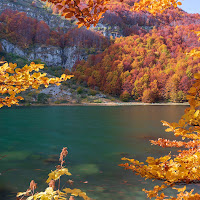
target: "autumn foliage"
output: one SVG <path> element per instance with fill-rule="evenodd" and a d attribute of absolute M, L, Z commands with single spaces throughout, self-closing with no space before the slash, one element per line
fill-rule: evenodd
<path fill-rule="evenodd" d="M 159 12 L 159 13 L 163 13 L 166 9 L 172 6 L 176 8 L 178 5 L 182 5 L 183 4 L 179 1 L 175 0 L 144 0 L 137 2 L 134 4 L 134 10 L 137 11 L 137 10 L 140 11 L 142 10 L 147 11 L 153 14 L 155 14 Z"/>
<path fill-rule="evenodd" d="M 65 17 L 66 19 L 71 18 L 76 18 L 78 22 L 77 23 L 78 27 L 84 26 L 88 28 L 92 25 L 94 26 L 98 23 L 102 16 L 105 12 L 107 10 L 106 5 L 109 1 L 105 0 L 99 0 L 95 1 L 91 0 L 85 1 L 75 0 L 71 1 L 59 0 L 41 0 L 44 2 L 50 3 L 54 5 L 59 10 L 61 15 Z"/>
<path fill-rule="evenodd" d="M 66 18 L 73 18 L 73 17 L 78 20 L 77 24 L 79 27 L 84 26 L 88 28 L 92 25 L 96 26 L 99 21 L 102 17 L 105 12 L 111 8 L 112 2 L 111 0 L 74 0 L 70 1 L 62 0 L 42 0 L 43 2 L 50 3 L 54 6 L 59 10 L 60 14 Z M 172 6 L 176 8 L 178 6 L 176 5 L 181 5 L 181 2 L 180 2 L 176 0 L 144 0 L 137 2 L 135 0 L 131 2 L 126 0 L 125 2 L 133 7 L 129 10 L 134 11 L 132 10 L 139 11 L 144 10 L 155 15 L 157 11 L 162 12 L 168 8 Z M 124 1 L 122 0 L 121 0 L 117 2 L 119 3 Z"/>
<path fill-rule="evenodd" d="M 44 192 L 36 192 L 37 185 L 33 179 L 30 183 L 30 187 L 28 188 L 26 192 L 20 192 L 16 195 L 21 199 L 22 199 L 26 198 L 28 200 L 35 200 L 39 199 L 46 200 L 64 200 L 68 199 L 71 200 L 75 200 L 74 196 L 78 196 L 84 199 L 85 200 L 90 200 L 90 198 L 85 194 L 87 193 L 83 192 L 79 189 L 73 188 L 75 189 L 66 188 L 62 188 L 61 190 L 61 184 L 60 186 L 61 180 L 61 176 L 65 175 L 70 176 L 72 175 L 64 165 L 65 161 L 64 159 L 68 154 L 67 147 L 63 147 L 62 152 L 61 151 L 59 160 L 60 164 L 56 166 L 56 170 L 52 171 L 48 174 L 48 178 L 45 182 L 50 186 L 46 188 Z M 68 185 L 69 184 L 73 183 L 72 179 L 67 181 Z M 58 184 L 56 187 L 56 182 L 58 182 Z"/>
<path fill-rule="evenodd" d="M 85 82 L 89 86 L 93 88 L 97 87 L 101 90 L 109 94 L 121 96 L 123 100 L 127 100 L 131 97 L 136 100 L 142 100 L 146 102 L 153 102 L 161 100 L 182 101 L 186 99 L 188 100 L 190 107 L 185 110 L 185 113 L 177 123 L 170 123 L 162 120 L 163 125 L 167 127 L 166 132 L 172 132 L 175 136 L 180 138 L 180 140 L 171 140 L 160 138 L 157 140 L 151 140 L 151 144 L 160 146 L 164 148 L 169 147 L 173 147 L 180 148 L 175 155 L 169 154 L 160 158 L 148 157 L 146 163 L 133 159 L 123 158 L 121 159 L 128 162 L 119 166 L 129 169 L 144 178 L 163 181 L 162 185 L 157 185 L 150 191 L 144 190 L 149 198 L 155 197 L 158 200 L 166 199 L 173 200 L 189 199 L 194 200 L 200 199 L 200 194 L 194 192 L 194 190 L 187 191 L 185 186 L 182 188 L 175 188 L 176 185 L 196 183 L 200 182 L 200 154 L 199 150 L 200 142 L 200 86 L 199 61 L 200 56 L 198 38 L 200 34 L 198 29 L 199 15 L 194 19 L 193 23 L 187 23 L 183 25 L 181 21 L 174 22 L 167 14 L 162 16 L 170 26 L 163 26 L 158 28 L 154 28 L 150 33 L 146 34 L 139 32 L 128 37 L 116 39 L 114 44 L 112 45 L 101 54 L 89 56 L 88 61 L 80 61 L 74 68 L 74 74 L 78 83 Z M 37 65 L 33 63 L 29 66 L 27 65 L 22 68 L 17 68 L 16 64 L 6 63 L 2 63 L 0 70 L 0 93 L 6 96 L 0 97 L 0 107 L 7 105 L 17 104 L 22 97 L 16 97 L 17 94 L 31 87 L 37 89 L 42 83 L 46 88 L 50 83 L 59 85 L 61 81 L 71 78 L 71 76 L 63 75 L 59 78 L 47 78 L 46 74 L 33 72 L 43 68 L 43 65 Z M 84 1 L 74 0 L 70 1 L 64 0 L 41 0 L 53 4 L 65 18 L 69 18 L 76 17 L 78 26 L 86 26 L 88 29 L 91 25 L 95 26 L 108 8 L 110 0 L 92 0 Z M 63 175 L 72 175 L 64 165 L 64 158 L 68 155 L 67 148 L 63 148 L 59 159 L 60 163 L 55 170 L 49 173 L 49 177 L 46 182 L 49 183 L 49 187 L 43 192 L 35 192 L 37 186 L 35 182 L 31 181 L 29 189 L 26 192 L 18 193 L 17 197 L 27 197 L 27 199 L 67 199 L 71 193 L 70 200 L 75 198 L 72 196 L 79 196 L 86 200 L 90 198 L 85 193 L 78 189 L 74 189 L 66 188 L 60 191 L 60 177 Z M 6 23 L 1 23 L 0 27 L 4 37 L 8 37 L 16 42 L 19 35 L 25 34 L 22 27 L 29 22 L 25 15 L 21 13 L 11 20 L 4 15 L 0 18 Z M 166 9 L 172 6 L 176 7 L 182 3 L 176 0 L 143 0 L 134 4 L 133 10 L 144 10 L 156 15 L 157 12 L 164 13 Z M 51 32 L 44 22 L 40 22 L 35 26 L 35 22 L 31 21 L 30 23 L 36 32 L 34 36 L 24 36 L 24 41 L 23 48 L 27 48 L 32 45 L 33 39 L 39 43 L 47 43 L 51 41 L 50 35 L 54 35 L 55 40 L 57 32 Z M 171 188 L 178 191 L 177 197 L 169 197 L 165 195 L 163 190 L 167 188 Z M 16 26 L 16 18 L 20 19 L 24 18 L 28 21 L 23 21 L 19 30 Z M 189 21 L 186 14 L 185 23 Z M 54 184 L 58 180 L 58 187 Z M 32 28 L 26 31 L 32 32 Z"/>
<path fill-rule="evenodd" d="M 194 74 L 195 81 L 190 88 L 186 97 L 189 103 L 190 107 L 185 109 L 185 113 L 177 123 L 170 123 L 162 120 L 163 126 L 169 127 L 164 131 L 169 132 L 173 132 L 174 136 L 179 137 L 180 140 L 171 140 L 160 138 L 157 140 L 150 140 L 151 144 L 160 146 L 164 148 L 169 147 L 174 147 L 179 149 L 173 156 L 171 152 L 167 155 L 159 158 L 149 157 L 146 159 L 146 163 L 133 159 L 125 158 L 121 159 L 129 162 L 124 164 L 119 164 L 126 169 L 130 169 L 138 175 L 147 179 L 160 180 L 164 183 L 161 185 L 156 185 L 153 189 L 148 191 L 144 189 L 143 190 L 147 195 L 150 199 L 154 197 L 158 200 L 166 199 L 173 200 L 196 200 L 200 199 L 200 194 L 194 192 L 194 189 L 187 191 L 185 186 L 181 189 L 180 185 L 200 183 L 200 154 L 199 150 L 200 142 L 200 112 L 199 108 L 200 104 L 200 76 L 199 72 Z M 177 190 L 178 193 L 176 197 L 170 196 L 170 197 L 165 195 L 164 190 L 170 188 Z M 200 57 L 199 50 L 192 49 L 188 55 L 192 56 L 197 59 L 196 57 Z M 199 31 L 195 32 L 199 37 Z M 183 40 L 179 43 L 182 44 Z"/>
<path fill-rule="evenodd" d="M 156 199 L 167 199 L 163 191 L 163 189 L 171 187 L 179 192 L 176 199 L 174 196 L 169 198 L 170 200 L 189 199 L 193 200 L 200 199 L 200 194 L 196 193 L 194 195 L 193 190 L 186 192 L 186 186 L 183 188 L 175 188 L 174 185 L 197 183 L 200 181 L 200 154 L 199 150 L 200 142 L 200 112 L 199 108 L 200 104 L 200 74 L 196 73 L 193 78 L 197 79 L 190 89 L 187 98 L 191 107 L 185 109 L 185 114 L 181 118 L 178 123 L 169 123 L 165 121 L 162 121 L 163 125 L 169 127 L 164 131 L 169 132 L 173 132 L 174 135 L 183 140 L 171 140 L 160 138 L 157 140 L 150 140 L 151 144 L 160 146 L 164 148 L 169 147 L 174 147 L 178 148 L 177 154 L 173 155 L 171 153 L 165 156 L 158 158 L 148 157 L 145 164 L 134 159 L 123 158 L 121 159 L 127 161 L 130 163 L 121 164 L 125 169 L 129 169 L 142 177 L 149 179 L 158 180 L 162 180 L 164 183 L 160 186 L 155 186 L 153 190 L 148 191 L 144 189 L 144 190 L 149 198 L 156 197 Z"/>
<path fill-rule="evenodd" d="M 120 96 L 125 91 L 129 92 L 132 99 L 147 102 L 167 101 L 178 102 L 185 101 L 187 92 L 193 82 L 193 75 L 200 70 L 199 62 L 199 58 L 189 56 L 185 52 L 190 52 L 194 47 L 199 48 L 198 36 L 192 31 L 198 30 L 199 26 L 198 24 L 189 24 L 191 25 L 167 26 L 163 26 L 159 28 L 154 28 L 150 33 L 130 36 L 123 38 L 117 38 L 113 44 L 101 54 L 90 56 L 87 61 L 81 61 L 74 66 L 74 74 L 78 83 L 85 83 L 92 88 L 97 87 L 106 93 Z"/>
<path fill-rule="evenodd" d="M 109 44 L 108 40 L 102 34 L 89 30 L 83 28 L 79 29 L 75 28 L 71 28 L 65 32 L 60 28 L 53 30 L 52 31 L 46 22 L 37 20 L 27 16 L 26 13 L 6 9 L 1 13 L 0 18 L 0 39 L 5 39 L 9 41 L 14 44 L 15 44 L 24 49 L 32 47 L 37 44 L 42 45 L 50 45 L 57 46 L 62 48 L 72 46 L 77 46 L 80 48 L 95 48 L 99 50 L 105 49 Z"/>
<path fill-rule="evenodd" d="M 19 100 L 23 100 L 23 97 L 17 95 L 20 93 L 32 87 L 34 89 L 38 89 L 39 85 L 43 85 L 46 87 L 50 86 L 49 85 L 49 84 L 53 84 L 60 85 L 60 82 L 65 81 L 73 76 L 64 74 L 59 78 L 48 78 L 46 73 L 42 73 L 38 71 L 44 68 L 44 64 L 38 64 L 32 63 L 21 68 L 18 68 L 16 64 L 9 63 L 1 61 L 0 65 L 1 63 L 0 70 L 0 95 L 1 93 L 0 102 L 0 108 L 4 106 L 9 106 L 17 104 L 18 106 Z"/>

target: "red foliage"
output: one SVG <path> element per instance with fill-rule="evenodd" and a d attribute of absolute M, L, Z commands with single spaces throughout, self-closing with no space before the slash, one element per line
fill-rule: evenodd
<path fill-rule="evenodd" d="M 36 26 L 35 42 L 38 43 L 43 44 L 47 44 L 47 43 L 50 38 L 50 29 L 48 25 L 43 21 L 39 21 Z"/>
<path fill-rule="evenodd" d="M 131 95 L 133 99 L 140 100 L 147 102 L 154 102 L 163 100 L 178 101 L 185 101 L 185 95 L 190 87 L 191 87 L 193 74 L 200 70 L 199 59 L 194 58 L 187 56 L 185 52 L 188 52 L 192 49 L 200 46 L 197 35 L 193 31 L 199 30 L 199 25 L 195 23 L 190 25 L 170 26 L 162 26 L 158 28 L 154 28 L 151 32 L 140 36 L 135 35 L 122 38 L 117 38 L 113 44 L 101 54 L 95 56 L 89 57 L 87 62 L 78 63 L 80 65 L 74 67 L 75 74 L 75 78 L 79 79 L 82 75 L 87 80 L 89 80 L 89 86 L 96 87 L 105 92 L 114 95 L 121 95 L 125 90 Z M 188 18 L 186 13 L 186 23 Z M 199 14 L 197 20 L 199 19 Z"/>
<path fill-rule="evenodd" d="M 66 44 L 72 46 L 76 45 L 82 47 L 93 48 L 101 50 L 106 48 L 109 44 L 109 42 L 107 38 L 106 38 L 102 35 L 100 33 L 85 29 L 86 28 L 75 28 L 71 29 L 64 35 Z"/>
<path fill-rule="evenodd" d="M 60 46 L 62 49 L 66 46 L 78 46 L 82 48 L 92 48 L 96 50 L 101 50 L 106 48 L 109 44 L 109 40 L 102 35 L 98 33 L 82 28 L 83 29 L 70 29 L 66 34 L 59 28 L 56 30 L 50 30 L 49 26 L 43 21 L 37 21 L 37 20 L 27 16 L 24 12 L 13 11 L 7 9 L 1 13 L 0 18 L 0 37 L 8 40 L 13 43 L 18 45 L 23 48 L 27 48 L 37 43 L 39 44 L 48 45 Z"/>

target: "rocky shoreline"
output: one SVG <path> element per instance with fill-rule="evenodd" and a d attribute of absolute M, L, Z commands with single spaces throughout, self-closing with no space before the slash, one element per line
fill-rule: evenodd
<path fill-rule="evenodd" d="M 79 103 L 81 104 L 73 103 L 65 103 L 57 104 L 53 103 L 47 104 L 30 104 L 29 106 L 37 107 L 38 106 L 145 106 L 143 105 L 150 106 L 188 106 L 189 104 L 188 102 L 180 103 L 174 103 L 170 102 L 166 103 L 151 103 L 135 102 L 110 102 L 106 103 Z M 21 104 L 18 106 L 25 106 L 25 104 Z"/>

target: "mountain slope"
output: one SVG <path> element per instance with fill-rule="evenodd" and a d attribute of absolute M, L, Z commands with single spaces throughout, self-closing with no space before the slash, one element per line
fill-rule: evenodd
<path fill-rule="evenodd" d="M 95 89 L 99 89 L 106 93 L 119 97 L 127 96 L 129 100 L 141 100 L 145 102 L 166 101 L 185 101 L 185 95 L 193 80 L 193 74 L 199 70 L 199 60 L 194 58 L 190 58 L 185 54 L 193 48 L 199 47 L 198 39 L 193 31 L 199 30 L 200 15 L 196 14 L 189 14 L 179 9 L 170 8 L 163 13 L 155 16 L 145 12 L 130 12 L 131 8 L 135 1 L 133 0 L 126 0 L 122 2 L 116 0 L 111 2 L 108 10 L 100 21 L 97 27 L 93 27 L 89 30 L 76 28 L 74 20 L 68 21 L 62 19 L 57 15 L 52 15 L 49 9 L 44 9 L 39 0 L 31 1 L 14 0 L 10 1 L 6 0 L 0 3 L 0 11 L 8 7 L 17 10 L 26 12 L 28 16 L 22 13 L 7 10 L 2 13 L 0 19 L 0 37 L 2 41 L 8 41 L 15 45 L 11 51 L 20 47 L 22 51 L 28 52 L 33 51 L 36 58 L 41 58 L 43 62 L 49 60 L 45 58 L 52 57 L 48 62 L 49 66 L 56 58 L 51 56 L 55 51 L 61 61 L 56 65 L 67 67 L 65 54 L 76 59 L 71 62 L 70 69 L 75 62 L 77 62 L 73 69 L 74 74 L 78 84 L 83 84 Z M 68 55 L 68 48 L 76 48 L 73 52 Z M 43 50 L 43 56 L 37 57 Z M 52 10 L 56 14 L 56 8 Z M 49 51 L 48 55 L 44 54 Z M 26 58 L 28 54 L 24 54 Z M 79 61 L 84 58 L 86 60 Z"/>
<path fill-rule="evenodd" d="M 87 61 L 80 61 L 74 68 L 74 73 L 78 83 L 87 83 L 88 86 L 94 88 L 98 88 L 106 93 L 119 96 L 127 93 L 130 98 L 134 100 L 141 100 L 145 102 L 153 102 L 166 100 L 175 101 L 184 101 L 188 89 L 193 81 L 193 74 L 200 70 L 199 59 L 187 56 L 186 53 L 192 49 L 200 46 L 197 35 L 193 31 L 200 30 L 200 24 L 189 24 L 191 25 L 169 26 L 160 26 L 158 29 L 154 28 L 150 33 L 130 36 L 122 38 L 116 39 L 114 44 L 111 46 L 101 54 L 94 56 L 90 56 Z"/>

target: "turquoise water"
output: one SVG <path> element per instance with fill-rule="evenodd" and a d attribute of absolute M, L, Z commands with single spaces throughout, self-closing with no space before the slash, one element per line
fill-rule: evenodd
<path fill-rule="evenodd" d="M 69 107 L 25 107 L 5 109 L 0 109 L 0 156 L 7 156 L 0 160 L 0 199 L 4 200 L 15 199 L 16 192 L 21 191 L 25 191 L 29 186 L 30 182 L 33 178 L 41 190 L 46 187 L 45 181 L 49 172 L 54 169 L 57 164 L 58 156 L 63 147 L 68 147 L 69 155 L 67 156 L 66 165 L 73 176 L 63 178 L 61 183 L 67 186 L 66 181 L 71 178 L 74 182 L 73 187 L 81 189 L 87 193 L 91 198 L 99 200 L 141 200 L 146 199 L 146 195 L 140 190 L 143 188 L 150 189 L 155 183 L 150 181 L 146 181 L 138 176 L 135 176 L 131 171 L 127 171 L 117 165 L 121 163 L 121 157 L 125 156 L 138 159 L 144 161 L 147 156 L 159 156 L 167 153 L 172 149 L 164 149 L 155 146 L 151 146 L 148 140 L 163 137 L 174 138 L 169 134 L 165 134 L 160 120 L 165 120 L 170 122 L 177 121 L 184 112 L 185 106 L 150 106 L 94 107 L 79 106 Z"/>

